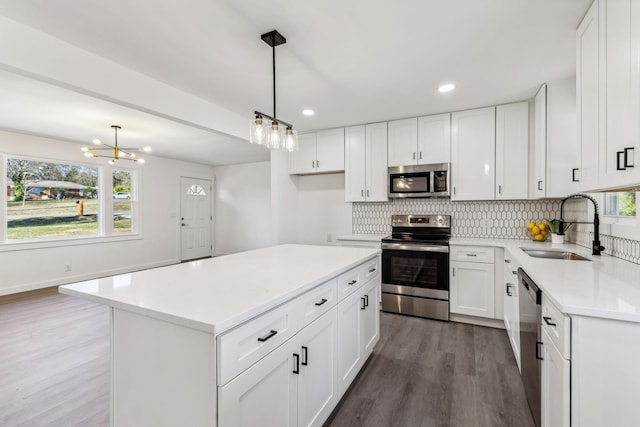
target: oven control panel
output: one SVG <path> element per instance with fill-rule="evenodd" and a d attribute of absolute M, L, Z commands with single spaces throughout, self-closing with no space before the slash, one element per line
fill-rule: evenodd
<path fill-rule="evenodd" d="M 392 215 L 392 227 L 438 227 L 449 228 L 451 223 L 451 215 Z"/>

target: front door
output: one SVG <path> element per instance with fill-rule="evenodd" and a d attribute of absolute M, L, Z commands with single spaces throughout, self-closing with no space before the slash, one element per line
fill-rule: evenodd
<path fill-rule="evenodd" d="M 181 261 L 185 261 L 200 258 L 212 256 L 211 232 L 212 222 L 211 206 L 212 198 L 212 185 L 211 180 L 193 178 L 181 177 Z"/>

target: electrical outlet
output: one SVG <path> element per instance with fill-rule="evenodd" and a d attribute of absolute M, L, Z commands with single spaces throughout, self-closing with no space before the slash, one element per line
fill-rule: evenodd
<path fill-rule="evenodd" d="M 64 267 L 64 271 L 66 272 L 70 272 L 72 271 L 72 267 L 71 264 L 65 264 Z"/>
<path fill-rule="evenodd" d="M 485 219 L 481 220 L 481 226 L 487 228 L 493 227 L 492 226 L 492 220 L 490 219 Z"/>

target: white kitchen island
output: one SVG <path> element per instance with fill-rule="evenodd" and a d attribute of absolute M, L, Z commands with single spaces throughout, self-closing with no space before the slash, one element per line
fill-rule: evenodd
<path fill-rule="evenodd" d="M 296 245 L 283 245 L 253 251 L 61 286 L 60 292 L 108 305 L 111 309 L 111 426 L 271 426 L 322 425 L 366 361 L 379 337 L 379 306 L 380 268 L 379 249 Z"/>

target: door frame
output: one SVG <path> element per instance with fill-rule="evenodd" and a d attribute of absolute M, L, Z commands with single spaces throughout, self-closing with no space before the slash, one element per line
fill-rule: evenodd
<path fill-rule="evenodd" d="M 181 225 L 182 211 L 182 189 L 181 187 L 182 179 L 189 179 L 208 180 L 211 184 L 210 188 L 211 198 L 211 225 L 210 230 L 211 252 L 210 256 L 213 257 L 215 249 L 215 243 L 214 239 L 215 235 L 215 174 L 208 177 L 196 176 L 181 175 L 177 177 L 177 215 L 175 216 L 176 240 L 178 259 L 178 263 L 183 263 L 182 242 L 182 229 Z"/>

